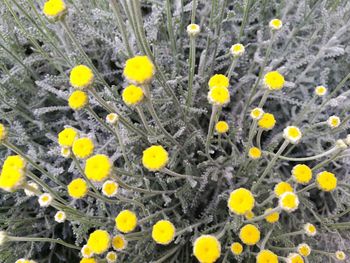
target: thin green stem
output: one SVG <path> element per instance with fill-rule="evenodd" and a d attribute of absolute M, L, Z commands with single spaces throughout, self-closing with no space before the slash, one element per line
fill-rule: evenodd
<path fill-rule="evenodd" d="M 16 242 L 43 242 L 56 243 L 72 249 L 81 250 L 81 248 L 72 244 L 70 244 L 60 239 L 47 238 L 41 237 L 19 237 L 9 236 L 9 241 Z"/>

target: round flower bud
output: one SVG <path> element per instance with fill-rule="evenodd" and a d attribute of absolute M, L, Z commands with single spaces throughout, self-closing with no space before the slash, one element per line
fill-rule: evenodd
<path fill-rule="evenodd" d="M 200 32 L 200 26 L 196 24 L 189 24 L 187 27 L 187 31 L 188 35 L 193 37 L 198 35 Z"/>
<path fill-rule="evenodd" d="M 282 25 L 283 25 L 281 20 L 277 19 L 272 19 L 269 23 L 269 28 L 270 26 L 271 30 L 277 30 L 281 29 Z"/>
<path fill-rule="evenodd" d="M 239 57 L 243 55 L 245 51 L 245 47 L 242 44 L 238 43 L 233 45 L 232 45 L 230 49 L 231 54 L 235 57 Z"/>

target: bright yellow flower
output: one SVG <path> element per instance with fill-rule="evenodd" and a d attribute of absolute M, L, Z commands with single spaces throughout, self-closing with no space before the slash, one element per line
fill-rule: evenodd
<path fill-rule="evenodd" d="M 288 212 L 292 212 L 296 210 L 298 208 L 299 202 L 298 196 L 292 192 L 286 192 L 280 196 L 279 201 L 279 206 L 284 210 Z"/>
<path fill-rule="evenodd" d="M 137 218 L 135 213 L 129 210 L 122 210 L 115 219 L 116 227 L 118 230 L 124 233 L 128 233 L 132 231 L 136 228 L 137 224 Z"/>
<path fill-rule="evenodd" d="M 333 191 L 337 186 L 337 179 L 334 174 L 326 171 L 325 171 L 318 174 L 317 173 L 316 182 L 318 187 L 322 190 L 328 192 Z"/>
<path fill-rule="evenodd" d="M 256 258 L 256 263 L 278 263 L 278 256 L 276 254 L 269 250 L 261 250 L 258 254 Z"/>
<path fill-rule="evenodd" d="M 263 116 L 264 112 L 263 109 L 256 107 L 258 108 L 254 108 L 251 112 L 250 114 L 251 118 L 256 119 L 254 120 L 258 120 Z"/>
<path fill-rule="evenodd" d="M 299 254 L 305 257 L 309 256 L 311 252 L 311 250 L 310 246 L 305 243 L 302 243 L 298 245 L 297 250 Z"/>
<path fill-rule="evenodd" d="M 255 200 L 251 192 L 248 190 L 244 188 L 240 188 L 231 192 L 228 202 L 228 206 L 231 212 L 232 212 L 238 215 L 243 215 L 248 212 L 252 210 L 254 206 Z"/>
<path fill-rule="evenodd" d="M 211 89 L 215 87 L 226 88 L 228 88 L 229 84 L 229 80 L 225 75 L 221 74 L 216 74 L 210 78 L 208 83 L 209 89 Z"/>
<path fill-rule="evenodd" d="M 68 104 L 70 108 L 71 108 L 74 110 L 79 110 L 83 108 L 87 105 L 88 101 L 88 96 L 84 91 L 76 90 L 77 91 L 72 92 L 68 100 Z"/>
<path fill-rule="evenodd" d="M 287 258 L 287 262 L 290 263 L 304 263 L 304 260 L 301 255 L 300 255 L 296 253 L 290 253 Z"/>
<path fill-rule="evenodd" d="M 9 167 L 7 168 L 3 168 L 0 175 L 0 188 L 6 191 L 11 192 L 17 189 L 23 184 L 25 180 L 25 176 L 23 171 L 19 169 Z"/>
<path fill-rule="evenodd" d="M 200 263 L 213 263 L 220 257 L 221 251 L 221 247 L 220 243 L 217 238 L 211 235 L 202 235 L 196 239 L 193 245 L 193 253 L 194 255 Z"/>
<path fill-rule="evenodd" d="M 61 146 L 66 147 L 70 147 L 74 144 L 73 143 L 78 136 L 78 132 L 73 128 L 71 127 L 67 127 L 58 134 L 58 142 Z"/>
<path fill-rule="evenodd" d="M 317 86 L 315 89 L 315 94 L 319 96 L 324 96 L 327 92 L 327 88 L 323 86 Z"/>
<path fill-rule="evenodd" d="M 187 26 L 187 31 L 188 35 L 193 36 L 195 36 L 199 34 L 200 30 L 200 26 L 196 24 L 191 24 Z"/>
<path fill-rule="evenodd" d="M 335 115 L 331 116 L 330 116 L 327 121 L 328 126 L 332 128 L 337 128 L 340 124 L 341 122 L 339 117 L 337 116 L 333 116 Z"/>
<path fill-rule="evenodd" d="M 299 164 L 295 166 L 294 166 L 292 170 L 292 176 L 294 180 L 298 183 L 302 184 L 306 184 L 309 183 L 312 178 L 312 171 L 307 165 L 303 164 Z"/>
<path fill-rule="evenodd" d="M 113 125 L 116 124 L 119 119 L 119 116 L 115 113 L 109 113 L 106 117 L 106 122 Z"/>
<path fill-rule="evenodd" d="M 304 230 L 306 235 L 311 236 L 315 236 L 317 232 L 317 231 L 316 227 L 312 224 L 310 223 L 306 223 L 303 227 Z"/>
<path fill-rule="evenodd" d="M 248 156 L 252 159 L 258 159 L 261 157 L 261 153 L 262 154 L 260 149 L 256 147 L 252 147 L 249 149 Z"/>
<path fill-rule="evenodd" d="M 47 1 L 46 1 L 43 8 L 43 12 L 48 18 L 53 19 L 62 16 L 66 11 L 66 6 L 64 1 L 62 0 L 49 0 Z"/>
<path fill-rule="evenodd" d="M 285 182 L 281 182 L 277 184 L 274 189 L 274 192 L 277 197 L 279 197 L 283 194 L 287 192 L 293 192 L 293 188 L 289 183 Z"/>
<path fill-rule="evenodd" d="M 84 245 L 81 250 L 81 253 L 84 258 L 89 258 L 93 256 L 94 252 L 86 245 Z"/>
<path fill-rule="evenodd" d="M 108 263 L 113 263 L 117 261 L 117 254 L 115 252 L 111 251 L 112 252 L 108 252 L 106 256 L 107 262 Z"/>
<path fill-rule="evenodd" d="M 38 198 L 39 205 L 42 207 L 46 207 L 50 206 L 53 200 L 53 197 L 48 193 L 45 193 L 41 194 Z"/>
<path fill-rule="evenodd" d="M 6 158 L 3 165 L 3 169 L 11 169 L 24 170 L 26 166 L 26 161 L 19 155 L 11 155 Z"/>
<path fill-rule="evenodd" d="M 282 75 L 277 71 L 270 71 L 272 72 L 268 72 L 264 77 L 264 85 L 270 90 L 279 90 L 283 88 L 285 81 L 283 75 Z"/>
<path fill-rule="evenodd" d="M 125 104 L 131 106 L 137 105 L 138 104 L 142 101 L 144 97 L 144 93 L 142 89 L 142 88 L 139 87 L 134 85 L 129 85 L 123 90 L 122 94 L 122 98 Z"/>
<path fill-rule="evenodd" d="M 282 26 L 282 21 L 278 19 L 272 19 L 269 23 L 270 28 L 273 30 L 279 30 Z"/>
<path fill-rule="evenodd" d="M 273 212 L 273 213 L 266 216 L 265 219 L 266 221 L 270 223 L 274 223 L 278 221 L 279 219 L 279 213 L 277 212 Z M 265 210 L 265 214 L 272 210 L 272 208 L 269 208 Z"/>
<path fill-rule="evenodd" d="M 94 79 L 94 75 L 91 69 L 88 67 L 84 65 L 78 65 L 73 68 L 70 73 L 70 83 L 73 87 L 78 89 L 82 89 L 86 88 L 92 84 Z"/>
<path fill-rule="evenodd" d="M 220 121 L 216 123 L 215 128 L 216 132 L 220 134 L 226 133 L 229 129 L 229 126 L 227 122 L 225 121 Z"/>
<path fill-rule="evenodd" d="M 6 127 L 2 124 L 0 122 L 0 142 L 6 139 L 7 135 L 7 131 Z"/>
<path fill-rule="evenodd" d="M 89 237 L 87 242 L 87 246 L 96 254 L 101 254 L 107 251 L 109 248 L 111 244 L 111 240 L 110 236 L 107 231 L 103 230 L 96 230 L 92 233 L 91 233 Z"/>
<path fill-rule="evenodd" d="M 63 223 L 66 219 L 66 213 L 63 211 L 58 211 L 55 215 L 54 217 L 55 221 L 59 223 Z"/>
<path fill-rule="evenodd" d="M 85 258 L 81 259 L 80 263 L 97 263 L 97 261 L 93 258 Z"/>
<path fill-rule="evenodd" d="M 254 218 L 255 216 L 254 212 L 253 211 L 249 211 L 244 214 L 244 215 L 247 220 L 250 220 Z"/>
<path fill-rule="evenodd" d="M 335 252 L 335 256 L 337 260 L 342 261 L 343 261 L 347 258 L 345 253 L 343 251 L 339 251 L 339 250 Z"/>
<path fill-rule="evenodd" d="M 248 225 L 243 226 L 240 231 L 239 236 L 242 242 L 247 245 L 255 245 L 260 239 L 260 233 L 259 229 L 255 226 L 251 224 L 246 224 Z"/>
<path fill-rule="evenodd" d="M 80 178 L 78 178 L 73 180 L 67 185 L 68 193 L 72 198 L 79 199 L 85 197 L 88 191 L 88 186 L 86 181 Z"/>
<path fill-rule="evenodd" d="M 238 43 L 233 45 L 232 45 L 230 49 L 231 54 L 235 57 L 238 57 L 243 55 L 245 51 L 245 47 L 242 44 Z"/>
<path fill-rule="evenodd" d="M 274 115 L 270 113 L 264 113 L 262 117 L 259 119 L 258 124 L 259 127 L 265 130 L 269 130 L 273 129 L 276 123 L 276 121 Z"/>
<path fill-rule="evenodd" d="M 124 237 L 124 236 L 119 234 L 119 235 L 114 236 L 112 240 L 112 245 L 115 250 L 120 251 L 125 249 L 127 245 L 127 241 Z"/>
<path fill-rule="evenodd" d="M 231 251 L 234 255 L 240 255 L 243 251 L 243 247 L 239 242 L 235 242 L 233 243 L 232 243 L 230 247 Z"/>
<path fill-rule="evenodd" d="M 302 134 L 299 128 L 295 126 L 287 126 L 283 131 L 283 135 L 284 139 L 285 139 L 290 143 L 295 144 L 299 142 L 302 136 Z"/>
<path fill-rule="evenodd" d="M 170 221 L 166 220 L 159 220 L 154 226 L 153 224 L 152 233 L 152 237 L 155 242 L 159 244 L 166 245 L 167 245 L 172 242 L 175 236 L 175 232 L 176 230 L 174 226 Z"/>
<path fill-rule="evenodd" d="M 87 178 L 96 182 L 100 182 L 104 180 L 108 177 L 110 173 L 112 168 L 112 164 L 108 157 L 106 155 L 100 154 L 96 154 L 86 160 L 85 171 Z"/>
<path fill-rule="evenodd" d="M 88 157 L 92 154 L 94 149 L 94 145 L 93 141 L 90 138 L 86 137 L 82 137 L 84 138 L 80 138 L 74 141 L 72 148 L 72 150 L 75 156 L 81 159 L 84 159 Z"/>
<path fill-rule="evenodd" d="M 111 180 L 106 180 L 108 181 L 105 181 L 102 187 L 102 193 L 108 197 L 112 197 L 116 195 L 119 187 L 119 185 L 115 182 Z"/>
<path fill-rule="evenodd" d="M 162 169 L 167 165 L 168 161 L 168 154 L 167 152 L 162 146 L 158 145 L 154 145 L 150 147 L 143 151 L 142 162 L 143 166 L 149 170 L 152 171 L 158 171 Z"/>
<path fill-rule="evenodd" d="M 219 106 L 223 106 L 230 102 L 230 95 L 228 89 L 220 86 L 216 86 L 212 88 L 211 88 L 208 93 L 208 100 L 211 104 Z"/>
<path fill-rule="evenodd" d="M 128 59 L 126 62 L 123 73 L 126 78 L 131 82 L 135 84 L 142 84 L 147 83 L 152 79 L 155 72 L 155 69 L 153 64 L 151 60 L 146 56 L 135 56 L 135 57 Z"/>

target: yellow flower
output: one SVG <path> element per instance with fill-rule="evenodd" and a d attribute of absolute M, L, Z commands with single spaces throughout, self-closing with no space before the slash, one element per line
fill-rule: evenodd
<path fill-rule="evenodd" d="M 249 149 L 248 156 L 252 159 L 258 159 L 261 157 L 261 153 L 262 154 L 260 149 L 256 147 L 252 147 Z"/>
<path fill-rule="evenodd" d="M 61 147 L 61 156 L 65 158 L 67 158 L 71 157 L 71 153 L 72 153 L 70 148 L 66 147 Z"/>
<path fill-rule="evenodd" d="M 175 232 L 176 230 L 174 226 L 170 221 L 166 220 L 160 220 L 153 226 L 152 231 L 152 237 L 155 242 L 159 244 L 166 245 L 167 245 L 172 242 L 175 236 Z"/>
<path fill-rule="evenodd" d="M 302 184 L 306 184 L 309 183 L 312 178 L 312 171 L 307 165 L 303 164 L 299 164 L 295 166 L 294 166 L 292 170 L 292 176 L 294 180 L 298 183 Z"/>
<path fill-rule="evenodd" d="M 81 250 L 81 253 L 84 258 L 89 258 L 93 256 L 94 252 L 86 245 L 84 245 Z"/>
<path fill-rule="evenodd" d="M 74 144 L 73 143 L 78 136 L 78 132 L 73 128 L 71 127 L 67 127 L 58 134 L 58 142 L 61 146 L 66 147 L 70 147 Z"/>
<path fill-rule="evenodd" d="M 337 179 L 334 174 L 326 171 L 317 174 L 316 181 L 319 188 L 324 191 L 328 192 L 332 191 L 336 188 L 337 184 Z"/>
<path fill-rule="evenodd" d="M 243 215 L 248 212 L 252 210 L 254 206 L 255 200 L 251 192 L 248 190 L 244 188 L 240 188 L 231 192 L 228 202 L 228 206 L 231 212 L 232 212 L 238 215 Z"/>
<path fill-rule="evenodd" d="M 135 84 L 143 84 L 149 82 L 153 77 L 155 71 L 154 66 L 151 60 L 146 56 L 135 56 L 135 57 L 128 59 L 126 62 L 123 73 L 126 78 L 131 82 Z"/>
<path fill-rule="evenodd" d="M 306 223 L 303 227 L 304 230 L 306 235 L 311 236 L 315 236 L 317 232 L 317 231 L 316 227 L 312 224 L 310 223 Z"/>
<path fill-rule="evenodd" d="M 239 242 L 235 242 L 230 246 L 231 252 L 235 255 L 240 255 L 243 251 L 243 247 Z"/>
<path fill-rule="evenodd" d="M 301 255 L 300 255 L 296 253 L 290 253 L 287 258 L 287 262 L 290 263 L 304 263 L 304 261 Z"/>
<path fill-rule="evenodd" d="M 265 130 L 269 130 L 273 129 L 276 123 L 276 121 L 274 115 L 270 113 L 264 113 L 262 117 L 259 119 L 258 123 L 259 127 Z"/>
<path fill-rule="evenodd" d="M 283 135 L 284 139 L 288 141 L 290 143 L 295 144 L 299 142 L 302 136 L 302 134 L 299 128 L 295 126 L 287 126 L 283 131 Z"/>
<path fill-rule="evenodd" d="M 273 213 L 266 216 L 265 215 L 265 220 L 270 223 L 274 223 L 278 221 L 279 219 L 279 213 L 277 212 L 273 212 Z M 272 208 L 269 208 L 265 210 L 265 214 L 269 213 L 268 212 L 272 210 Z"/>
<path fill-rule="evenodd" d="M 97 263 L 97 261 L 95 259 L 91 258 L 84 258 L 82 259 L 81 259 L 80 263 Z"/>
<path fill-rule="evenodd" d="M 229 126 L 227 122 L 225 121 L 221 121 L 217 122 L 215 126 L 215 131 L 216 129 L 217 133 L 221 134 L 225 133 L 229 130 Z"/>
<path fill-rule="evenodd" d="M 248 225 L 243 226 L 240 231 L 239 236 L 242 242 L 247 245 L 255 245 L 260 239 L 260 233 L 259 229 L 255 226 L 251 224 L 246 224 Z"/>
<path fill-rule="evenodd" d="M 194 255 L 200 263 L 212 263 L 216 261 L 220 256 L 221 252 L 221 247 L 220 243 L 217 238 L 211 235 L 202 235 L 196 239 L 193 245 L 193 253 Z"/>
<path fill-rule="evenodd" d="M 336 259 L 340 261 L 343 261 L 347 258 L 345 253 L 342 251 L 336 251 L 335 254 Z"/>
<path fill-rule="evenodd" d="M 252 110 L 250 114 L 251 118 L 255 119 L 256 120 L 262 119 L 260 118 L 262 117 L 264 113 L 263 109 L 256 107 L 258 108 L 255 108 Z"/>
<path fill-rule="evenodd" d="M 281 20 L 277 19 L 272 19 L 269 23 L 270 28 L 273 30 L 279 30 L 282 26 L 283 25 Z"/>
<path fill-rule="evenodd" d="M 279 90 L 283 88 L 285 81 L 283 75 L 282 75 L 277 71 L 270 71 L 272 72 L 268 72 L 264 77 L 264 85 L 270 90 Z"/>
<path fill-rule="evenodd" d="M 7 137 L 7 131 L 6 127 L 2 124 L 0 122 L 0 142 L 6 139 Z"/>
<path fill-rule="evenodd" d="M 115 182 L 111 180 L 106 180 L 108 181 L 105 181 L 102 187 L 102 193 L 108 197 L 112 197 L 116 195 L 119 187 L 119 185 Z"/>
<path fill-rule="evenodd" d="M 80 178 L 76 179 L 75 179 L 70 182 L 67 187 L 68 191 L 68 193 L 72 198 L 79 199 L 85 197 L 88 191 L 88 186 L 86 181 Z"/>
<path fill-rule="evenodd" d="M 106 118 L 106 122 L 112 125 L 116 124 L 119 119 L 119 116 L 115 113 L 111 113 L 107 115 Z"/>
<path fill-rule="evenodd" d="M 253 218 L 254 218 L 255 214 L 253 213 L 255 212 L 249 211 L 244 214 L 244 215 L 247 220 L 249 220 Z"/>
<path fill-rule="evenodd" d="M 106 258 L 108 263 L 113 263 L 117 261 L 117 254 L 114 252 L 112 251 L 107 253 Z"/>
<path fill-rule="evenodd" d="M 277 197 L 279 197 L 283 194 L 287 192 L 293 192 L 293 188 L 289 183 L 285 182 L 281 182 L 277 184 L 274 189 L 274 192 Z"/>
<path fill-rule="evenodd" d="M 91 157 L 86 160 L 85 171 L 87 178 L 96 182 L 100 182 L 102 181 L 108 177 L 110 173 L 112 168 L 112 164 L 108 157 L 102 154 L 98 154 Z"/>
<path fill-rule="evenodd" d="M 261 250 L 258 254 L 256 258 L 256 263 L 278 263 L 278 256 L 276 254 L 269 250 Z"/>
<path fill-rule="evenodd" d="M 228 89 L 221 86 L 216 86 L 212 88 L 211 88 L 208 93 L 208 100 L 211 104 L 219 106 L 223 106 L 230 102 L 230 95 Z"/>
<path fill-rule="evenodd" d="M 297 195 L 291 192 L 286 192 L 280 196 L 279 201 L 279 206 L 284 210 L 288 212 L 292 212 L 296 210 L 297 209 L 299 204 L 299 200 Z"/>
<path fill-rule="evenodd" d="M 231 54 L 235 57 L 238 57 L 243 55 L 245 51 L 245 47 L 242 44 L 238 43 L 233 45 L 232 45 L 230 49 Z"/>
<path fill-rule="evenodd" d="M 144 97 L 144 93 L 142 89 L 142 88 L 139 87 L 134 85 L 129 85 L 123 90 L 122 94 L 122 98 L 125 104 L 130 105 L 128 106 L 133 106 L 138 104 L 142 101 Z"/>
<path fill-rule="evenodd" d="M 221 74 L 215 74 L 210 78 L 208 83 L 209 89 L 211 89 L 215 87 L 226 88 L 228 88 L 229 84 L 229 80 L 225 75 Z"/>
<path fill-rule="evenodd" d="M 120 251 L 125 249 L 127 245 L 127 241 L 124 237 L 124 236 L 119 234 L 119 235 L 114 236 L 112 240 L 112 245 L 115 250 Z"/>
<path fill-rule="evenodd" d="M 45 193 L 41 195 L 40 195 L 38 199 L 39 205 L 42 207 L 46 207 L 50 206 L 53 200 L 53 198 L 50 194 L 46 193 Z"/>
<path fill-rule="evenodd" d="M 158 171 L 162 169 L 167 165 L 168 161 L 168 154 L 167 152 L 162 146 L 158 145 L 154 145 L 150 147 L 143 151 L 142 162 L 143 166 L 149 170 L 152 171 Z"/>
<path fill-rule="evenodd" d="M 11 192 L 17 189 L 23 184 L 25 180 L 25 176 L 23 171 L 19 169 L 9 167 L 7 168 L 3 168 L 0 175 L 0 188 L 6 191 Z"/>
<path fill-rule="evenodd" d="M 73 68 L 70 73 L 70 83 L 73 87 L 78 89 L 82 89 L 86 88 L 91 85 L 94 79 L 94 75 L 91 69 L 88 67 L 84 65 L 78 65 Z"/>
<path fill-rule="evenodd" d="M 11 155 L 6 158 L 3 165 L 3 169 L 11 169 L 24 170 L 26 166 L 26 162 L 21 156 L 17 155 Z"/>
<path fill-rule="evenodd" d="M 64 1 L 62 0 L 49 0 L 44 3 L 43 11 L 44 15 L 51 19 L 54 19 L 59 17 L 66 13 L 66 6 Z"/>
<path fill-rule="evenodd" d="M 83 108 L 87 105 L 88 101 L 88 96 L 84 91 L 76 90 L 77 91 L 72 92 L 68 100 L 68 104 L 70 108 L 71 108 L 74 110 L 79 110 Z"/>
<path fill-rule="evenodd" d="M 311 252 L 311 250 L 310 246 L 305 243 L 302 243 L 298 245 L 297 250 L 299 254 L 305 257 L 309 256 Z"/>
<path fill-rule="evenodd" d="M 330 116 L 327 121 L 328 126 L 332 128 L 335 128 L 339 126 L 340 124 L 340 118 L 336 116 L 332 115 L 334 116 Z"/>
<path fill-rule="evenodd" d="M 103 230 L 96 230 L 92 233 L 91 233 L 89 237 L 87 242 L 87 246 L 96 254 L 101 254 L 105 252 L 109 249 L 111 243 L 111 239 L 110 236 L 107 231 Z"/>
<path fill-rule="evenodd" d="M 94 147 L 93 141 L 89 138 L 85 137 L 81 138 L 80 138 L 74 141 L 72 148 L 72 150 L 75 156 L 81 159 L 84 159 L 88 157 L 93 153 Z"/>
<path fill-rule="evenodd" d="M 58 211 L 55 215 L 54 217 L 55 221 L 59 223 L 63 223 L 66 219 L 66 213 L 63 211 Z"/>
<path fill-rule="evenodd" d="M 187 27 L 187 32 L 189 36 L 195 36 L 199 34 L 200 32 L 200 26 L 196 24 L 189 24 Z"/>
<path fill-rule="evenodd" d="M 135 213 L 129 210 L 122 210 L 115 219 L 116 227 L 118 230 L 124 233 L 128 233 L 132 231 L 136 228 L 137 224 L 137 218 Z"/>
<path fill-rule="evenodd" d="M 324 96 L 327 92 L 327 88 L 323 86 L 317 86 L 315 89 L 315 94 L 319 96 Z"/>

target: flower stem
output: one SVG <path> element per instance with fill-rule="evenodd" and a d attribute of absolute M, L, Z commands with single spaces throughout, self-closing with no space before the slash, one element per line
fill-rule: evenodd
<path fill-rule="evenodd" d="M 81 250 L 81 248 L 72 244 L 67 243 L 64 241 L 60 239 L 47 238 L 39 237 L 22 237 L 8 236 L 9 240 L 15 242 L 43 242 L 56 243 L 72 249 Z"/>

